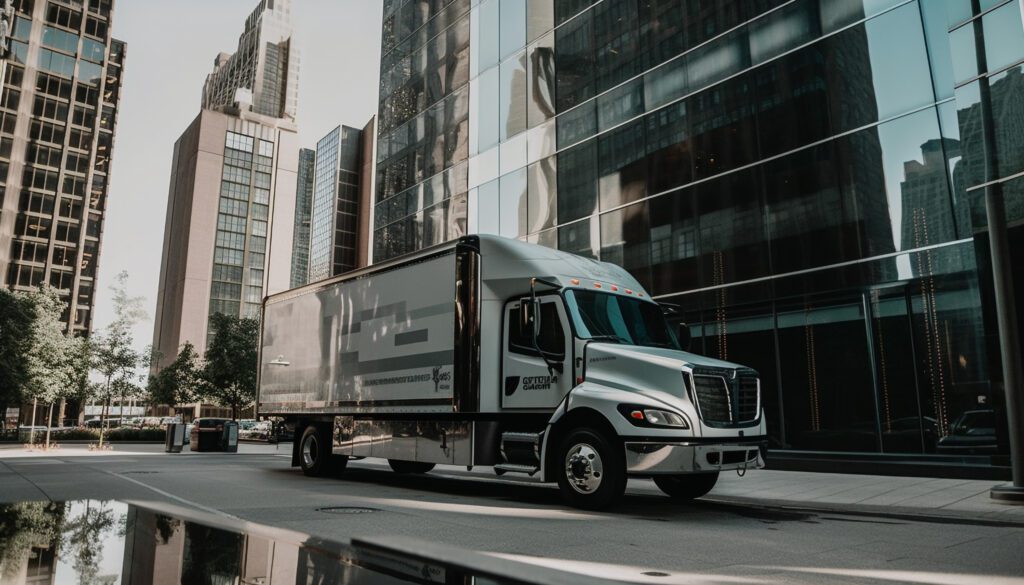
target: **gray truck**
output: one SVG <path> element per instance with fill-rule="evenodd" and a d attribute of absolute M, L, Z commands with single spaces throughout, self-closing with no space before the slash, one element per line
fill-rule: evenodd
<path fill-rule="evenodd" d="M 605 508 L 623 495 L 627 477 L 651 477 L 667 495 L 687 501 L 711 491 L 721 471 L 763 468 L 766 431 L 757 371 L 684 351 L 689 335 L 684 324 L 677 331 L 669 325 L 661 308 L 622 267 L 515 240 L 481 235 L 466 237 L 413 255 L 267 297 L 262 308 L 258 410 L 261 416 L 280 417 L 294 434 L 292 464 L 311 477 L 343 469 L 350 458 L 386 458 L 396 473 L 427 473 L 437 464 L 492 467 L 495 474 L 522 473 L 543 482 L 557 482 L 568 504 L 589 509 Z"/>

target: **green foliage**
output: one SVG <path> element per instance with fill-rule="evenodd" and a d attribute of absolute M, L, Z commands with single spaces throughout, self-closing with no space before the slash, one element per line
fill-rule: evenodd
<path fill-rule="evenodd" d="M 161 442 L 165 440 L 166 436 L 166 430 L 159 428 L 116 428 L 106 432 L 106 440 L 114 442 L 123 441 L 134 441 L 147 442 L 152 441 Z"/>
<path fill-rule="evenodd" d="M 21 402 L 23 392 L 29 381 L 29 372 L 24 357 L 30 349 L 31 338 L 26 334 L 31 328 L 35 315 L 34 307 L 30 298 L 23 294 L 15 293 L 0 287 L 0 407 Z"/>
<path fill-rule="evenodd" d="M 258 320 L 220 314 L 211 315 L 210 325 L 213 334 L 205 354 L 205 364 L 202 374 L 205 381 L 205 395 L 220 405 L 232 408 L 232 417 L 237 419 L 238 412 L 241 408 L 250 404 L 256 399 L 257 351 L 259 328 Z"/>
<path fill-rule="evenodd" d="M 65 505 L 60 503 L 44 502 L 26 502 L 0 506 L 0 582 L 8 582 L 4 577 L 14 578 L 24 562 L 32 552 L 32 548 L 41 545 L 55 545 L 59 537 L 65 514 Z"/>
<path fill-rule="evenodd" d="M 71 363 L 72 338 L 65 334 L 62 316 L 66 304 L 62 301 L 57 291 L 47 284 L 27 294 L 33 304 L 35 317 L 27 333 L 29 340 L 29 349 L 24 357 L 29 375 L 28 383 L 25 388 L 25 397 L 35 399 L 44 404 L 53 404 L 66 396 L 72 376 Z"/>
<path fill-rule="evenodd" d="M 150 378 L 148 387 L 150 402 L 155 405 L 165 404 L 172 407 L 195 402 L 201 394 L 203 385 L 202 372 L 199 365 L 199 357 L 190 341 L 186 342 L 182 347 L 176 359 Z"/>

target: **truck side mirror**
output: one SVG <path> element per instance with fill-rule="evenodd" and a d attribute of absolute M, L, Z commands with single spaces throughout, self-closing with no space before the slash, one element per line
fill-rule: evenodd
<path fill-rule="evenodd" d="M 678 325 L 678 330 L 677 334 L 681 348 L 685 351 L 690 351 L 692 343 L 692 335 L 689 326 L 684 322 L 680 322 Z"/>
<path fill-rule="evenodd" d="M 521 331 L 529 331 L 534 339 L 540 336 L 540 301 L 535 299 L 527 298 L 523 298 L 520 302 Z"/>

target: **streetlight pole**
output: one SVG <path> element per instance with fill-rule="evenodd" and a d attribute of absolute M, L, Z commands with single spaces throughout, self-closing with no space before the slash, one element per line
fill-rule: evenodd
<path fill-rule="evenodd" d="M 1004 194 L 1001 184 L 992 182 L 997 178 L 996 163 L 998 154 L 994 148 L 994 131 L 988 77 L 983 75 L 979 80 L 984 152 L 986 218 L 988 225 L 996 313 L 1001 357 L 1012 476 L 1012 483 L 995 486 L 990 490 L 990 498 L 1024 505 L 1024 398 L 1019 331 L 1015 302 L 1013 276 L 1007 231 Z M 976 54 L 980 72 L 988 71 L 980 19 L 974 21 Z M 976 15 L 980 11 L 980 1 L 972 0 L 972 9 Z M 1019 1 L 1024 13 L 1024 0 Z"/>

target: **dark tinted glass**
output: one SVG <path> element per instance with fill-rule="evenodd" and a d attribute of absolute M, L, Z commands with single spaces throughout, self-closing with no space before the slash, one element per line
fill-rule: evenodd
<path fill-rule="evenodd" d="M 508 324 L 508 342 L 510 350 L 517 353 L 532 355 L 539 355 L 537 349 L 551 356 L 564 356 L 565 350 L 565 335 L 561 320 L 554 302 L 543 302 L 541 306 L 540 316 L 541 320 L 540 335 L 536 338 L 536 346 L 530 329 L 523 330 L 520 314 L 521 310 L 518 306 L 510 310 Z"/>
<path fill-rule="evenodd" d="M 700 267 L 702 286 L 714 286 L 769 275 L 768 253 L 761 198 L 755 172 L 748 170 L 729 174 L 696 187 L 698 220 L 700 239 Z"/>
<path fill-rule="evenodd" d="M 695 189 L 691 188 L 651 199 L 649 203 L 652 284 L 650 292 L 656 295 L 696 289 L 701 287 L 698 268 L 699 236 L 696 212 Z"/>
<path fill-rule="evenodd" d="M 586 220 L 558 227 L 558 249 L 591 258 L 598 259 L 598 250 L 593 240 L 596 239 L 598 227 L 595 220 Z"/>
<path fill-rule="evenodd" d="M 686 114 L 686 102 L 679 102 L 647 115 L 645 120 L 647 139 L 647 156 L 649 163 L 649 192 L 656 193 L 680 186 L 691 181 L 693 177 L 693 154 Z"/>
<path fill-rule="evenodd" d="M 596 101 L 590 101 L 561 115 L 557 119 L 557 142 L 559 148 L 564 148 L 589 137 L 597 133 Z"/>
<path fill-rule="evenodd" d="M 597 176 L 596 139 L 557 154 L 558 208 L 559 221 L 565 223 L 594 213 L 597 208 Z"/>
<path fill-rule="evenodd" d="M 556 103 L 559 113 L 595 96 L 594 75 L 595 70 L 592 11 L 587 12 L 556 30 L 555 53 L 558 70 Z"/>
<path fill-rule="evenodd" d="M 597 101 L 598 127 L 601 132 L 641 114 L 644 112 L 644 88 L 642 79 L 637 79 L 598 97 Z"/>
<path fill-rule="evenodd" d="M 824 45 L 818 43 L 778 59 L 759 68 L 753 74 L 758 107 L 757 118 L 760 152 L 761 156 L 770 156 L 786 152 L 807 144 L 829 137 L 832 133 L 827 89 L 830 75 L 825 62 Z"/>
<path fill-rule="evenodd" d="M 647 205 L 644 201 L 612 212 L 601 215 L 601 260 L 621 266 L 630 272 L 645 288 L 649 289 L 651 283 L 650 272 L 650 247 Z"/>
<path fill-rule="evenodd" d="M 602 210 L 640 199 L 647 195 L 647 181 L 649 174 L 648 162 L 645 153 L 646 140 L 644 120 L 637 120 L 598 137 L 598 181 L 600 196 L 600 206 Z"/>
<path fill-rule="evenodd" d="M 766 164 L 762 168 L 767 207 L 767 219 L 771 242 L 771 252 L 773 271 L 778 274 L 811 267 L 838 263 L 859 257 L 857 231 L 859 222 L 855 219 L 856 207 L 846 202 L 839 188 L 837 159 L 833 144 L 825 144 L 793 154 Z"/>
<path fill-rule="evenodd" d="M 604 336 L 615 338 L 627 344 L 657 347 L 678 348 L 678 341 L 668 327 L 660 307 L 653 303 L 620 295 L 592 291 L 572 290 L 567 293 L 567 300 L 578 316 L 576 320 L 579 335 L 584 338 Z"/>
<path fill-rule="evenodd" d="M 790 448 L 804 450 L 871 452 L 879 450 L 879 443 L 870 364 L 865 329 L 862 300 L 859 296 L 843 299 L 823 299 L 803 298 L 778 304 L 778 348 L 781 378 L 785 394 L 784 407 L 786 427 L 786 440 Z"/>
<path fill-rule="evenodd" d="M 554 0 L 555 20 L 556 24 L 560 24 L 572 17 L 579 12 L 593 4 L 597 0 Z"/>
<path fill-rule="evenodd" d="M 596 92 L 600 93 L 638 74 L 641 70 L 641 61 L 638 48 L 639 42 L 637 0 L 604 0 L 593 7 L 595 57 L 596 61 Z"/>
<path fill-rule="evenodd" d="M 997 172 L 1000 177 L 1007 177 L 1024 171 L 1024 109 L 1024 65 L 1019 65 L 989 78 L 992 112 L 997 160 Z"/>
<path fill-rule="evenodd" d="M 744 75 L 727 81 L 686 100 L 694 150 L 695 179 L 706 178 L 753 162 L 756 158 L 756 127 L 754 117 L 752 87 Z"/>

